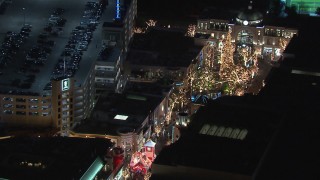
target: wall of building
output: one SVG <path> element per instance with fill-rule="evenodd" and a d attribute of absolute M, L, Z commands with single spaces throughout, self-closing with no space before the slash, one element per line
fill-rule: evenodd
<path fill-rule="evenodd" d="M 227 34 L 227 30 L 225 27 L 231 28 L 232 32 L 231 34 L 233 43 L 240 44 L 240 40 L 239 35 L 243 32 L 250 34 L 252 38 L 252 44 L 259 54 L 273 60 L 277 60 L 282 52 L 279 51 L 281 48 L 279 43 L 281 38 L 285 38 L 289 41 L 293 36 L 298 33 L 298 30 L 289 28 L 273 26 L 249 26 L 234 24 L 228 24 L 226 27 L 226 21 L 222 20 L 208 19 L 199 19 L 197 24 L 196 33 L 208 34 L 211 35 L 209 39 L 203 39 L 199 38 L 194 41 L 199 44 L 204 44 L 204 41 L 213 41 L 217 42 L 222 36 Z"/>
<path fill-rule="evenodd" d="M 314 13 L 316 12 L 316 8 L 319 7 L 320 7 L 320 2 L 317 0 L 286 0 L 286 5 L 290 7 L 295 6 L 297 7 L 297 12 L 300 13 Z"/>
<path fill-rule="evenodd" d="M 65 135 L 67 135 L 69 129 L 73 126 L 74 118 L 74 90 L 73 92 L 74 86 L 74 79 L 72 78 L 64 78 L 66 79 L 57 80 L 53 80 L 52 83 L 52 108 L 53 112 L 52 115 L 54 123 L 54 127 L 55 127 L 61 130 L 64 134 Z"/>
<path fill-rule="evenodd" d="M 4 94 L 0 94 L 0 122 L 10 125 L 15 126 L 19 125 L 28 126 L 50 127 L 53 123 L 51 115 L 52 114 L 51 107 L 51 96 L 30 96 L 24 95 Z"/>
<path fill-rule="evenodd" d="M 229 172 L 215 171 L 211 170 L 202 168 L 191 167 L 176 165 L 172 165 L 172 166 L 153 163 L 152 165 L 152 169 L 151 170 L 152 176 L 158 177 L 164 179 L 201 179 L 210 180 L 214 179 L 225 180 L 251 180 L 251 177 L 246 175 L 237 174 L 232 172 L 228 173 Z M 167 163 L 170 163 L 170 159 L 169 162 Z M 195 158 L 197 157 L 192 157 Z"/>

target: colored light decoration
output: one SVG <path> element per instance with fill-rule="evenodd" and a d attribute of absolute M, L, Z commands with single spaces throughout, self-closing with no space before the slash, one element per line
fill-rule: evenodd
<path fill-rule="evenodd" d="M 121 18 L 120 11 L 120 0 L 116 0 L 116 19 L 120 19 Z"/>

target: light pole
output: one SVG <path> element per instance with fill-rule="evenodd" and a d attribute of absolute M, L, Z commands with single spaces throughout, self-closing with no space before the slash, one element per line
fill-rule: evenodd
<path fill-rule="evenodd" d="M 23 6 L 22 11 L 23 9 L 24 22 L 23 27 L 25 24 L 25 8 Z"/>

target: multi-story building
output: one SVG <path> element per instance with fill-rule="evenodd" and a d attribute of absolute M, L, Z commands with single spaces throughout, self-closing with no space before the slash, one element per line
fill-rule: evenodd
<path fill-rule="evenodd" d="M 195 45 L 193 39 L 184 35 L 184 32 L 174 29 L 150 28 L 147 33 L 136 34 L 133 40 L 125 63 L 130 72 L 130 81 L 139 82 L 155 82 L 161 79 L 168 82 L 166 84 L 172 84 L 169 81 L 181 82 L 187 74 L 187 69 L 199 53 L 202 47 Z"/>
<path fill-rule="evenodd" d="M 0 123 L 10 126 L 35 127 L 52 127 L 66 135 L 68 134 L 68 129 L 79 123 L 89 115 L 94 105 L 95 89 L 94 82 L 95 78 L 95 53 L 98 52 L 98 42 L 101 43 L 100 32 L 97 36 L 93 30 L 87 34 L 92 34 L 91 44 L 88 44 L 87 50 L 64 48 L 64 45 L 68 44 L 69 36 L 53 36 L 43 32 L 43 24 L 37 21 L 32 21 L 33 27 L 29 23 L 28 27 L 32 27 L 31 34 L 17 50 L 11 54 L 9 60 L 4 61 L 1 56 L 0 87 Z M 28 61 L 26 55 L 32 46 L 40 47 L 38 36 L 47 38 L 53 45 L 48 48 L 46 52 L 40 52 L 45 58 L 40 65 L 35 61 Z M 64 7 L 70 11 L 70 14 L 83 10 L 83 3 L 76 4 L 67 2 Z M 7 22 L 1 21 L 1 31 L 15 31 L 21 29 L 20 25 L 11 27 L 4 26 Z M 81 24 L 83 16 L 67 17 L 72 21 L 79 22 L 82 28 L 88 28 L 88 25 Z M 30 11 L 34 7 L 30 7 L 29 16 L 45 16 L 41 13 L 49 13 L 46 11 Z M 64 27 L 69 35 L 69 30 L 75 32 L 73 28 L 74 24 L 66 24 Z M 70 56 L 77 54 L 77 61 L 71 61 Z M 98 3 L 90 2 L 91 6 L 97 7 Z M 20 5 L 12 7 L 14 12 Z M 66 56 L 66 49 L 71 51 Z M 8 48 L 1 51 L 9 52 Z M 101 28 L 102 25 L 97 25 L 95 21 L 95 25 Z M 37 2 L 38 5 L 42 6 L 41 2 Z M 24 2 L 14 2 L 18 4 Z M 90 22 L 90 26 L 94 25 Z M 61 54 L 64 54 L 63 59 Z M 58 65 L 56 64 L 59 58 Z"/>
<path fill-rule="evenodd" d="M 267 58 L 274 60 L 278 60 L 281 54 L 285 47 L 281 47 L 281 40 L 288 42 L 299 31 L 295 28 L 290 28 L 283 26 L 274 25 L 269 22 L 264 22 L 263 15 L 259 12 L 253 9 L 251 2 L 247 9 L 239 13 L 237 16 L 230 19 L 228 18 L 216 18 L 209 14 L 210 10 L 202 16 L 197 22 L 195 39 L 196 43 L 202 44 L 208 41 L 217 41 L 221 38 L 226 35 L 229 30 L 231 30 L 232 40 L 238 46 L 248 46 L 255 49 L 257 53 Z"/>
<path fill-rule="evenodd" d="M 100 57 L 96 65 L 96 84 L 97 90 L 112 89 L 119 93 L 125 84 L 126 78 L 120 78 L 122 69 L 122 65 L 123 61 L 126 57 L 129 47 L 129 45 L 134 34 L 133 29 L 134 24 L 137 13 L 137 0 L 117 0 L 108 3 L 111 9 L 106 9 L 110 11 L 107 17 L 104 21 L 102 29 L 102 39 L 103 47 L 108 47 L 108 57 Z"/>
<path fill-rule="evenodd" d="M 111 11 L 110 18 L 106 19 L 103 25 L 102 35 L 103 41 L 106 45 L 114 45 L 120 47 L 123 51 L 124 55 L 128 50 L 128 46 L 134 33 L 133 30 L 135 19 L 137 15 L 137 0 L 117 0 L 114 2 L 110 2 L 112 8 L 114 9 L 110 9 Z M 114 5 L 112 4 L 115 3 Z"/>
<path fill-rule="evenodd" d="M 126 157 L 130 157 L 131 153 L 136 151 L 140 151 L 144 144 L 154 133 L 154 127 L 156 123 L 160 123 L 164 118 L 168 108 L 168 98 L 161 93 L 156 95 L 154 91 L 153 94 L 136 93 L 128 92 L 121 94 L 114 94 L 116 93 L 100 95 L 97 103 L 90 118 L 82 124 L 75 127 L 70 134 L 72 137 L 85 137 L 108 138 L 118 146 L 122 147 L 125 151 Z M 143 86 L 141 83 L 137 86 Z"/>
<path fill-rule="evenodd" d="M 100 94 L 101 91 L 106 90 L 111 90 L 118 89 L 121 83 L 117 83 L 121 75 L 120 74 L 120 57 L 121 51 L 119 48 L 115 47 L 107 47 L 101 51 L 100 55 L 96 62 L 95 69 L 95 85 L 97 90 L 97 94 Z"/>
<path fill-rule="evenodd" d="M 316 0 L 282 0 L 280 1 L 286 5 L 286 6 L 291 7 L 295 6 L 297 11 L 297 13 L 302 14 L 315 14 L 317 7 L 320 7 L 320 2 Z"/>
<path fill-rule="evenodd" d="M 94 64 L 92 64 L 89 73 L 84 75 L 84 77 L 80 78 L 80 72 L 73 78 L 63 78 L 52 81 L 52 96 L 51 102 L 52 110 L 51 115 L 52 117 L 53 127 L 60 129 L 63 135 L 68 135 L 68 130 L 74 127 L 77 123 L 81 123 L 82 120 L 87 118 L 94 106 L 95 97 L 94 70 Z M 79 78 L 77 82 L 76 78 Z"/>
<path fill-rule="evenodd" d="M 3 123 L 14 126 L 19 125 L 28 126 L 53 127 L 64 130 L 74 127 L 74 123 L 78 123 L 89 115 L 94 105 L 94 96 L 95 92 L 94 81 L 94 66 L 92 66 L 88 74 L 82 79 L 78 79 L 77 75 L 72 78 L 62 78 L 51 81 L 52 87 L 51 89 L 42 91 L 42 89 L 33 93 L 25 93 L 20 90 L 13 90 L 5 91 L 0 94 L 0 122 Z"/>

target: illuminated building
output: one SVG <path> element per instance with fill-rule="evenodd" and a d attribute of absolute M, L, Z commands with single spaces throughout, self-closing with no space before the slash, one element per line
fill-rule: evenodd
<path fill-rule="evenodd" d="M 103 57 L 98 59 L 95 69 L 96 69 L 96 83 L 97 91 L 109 90 L 111 89 L 117 92 L 121 91 L 124 85 L 120 79 L 123 62 L 127 55 L 129 48 L 129 43 L 130 43 L 134 33 L 133 28 L 137 14 L 137 0 L 116 0 L 111 3 L 115 6 L 111 9 L 108 9 L 113 15 L 104 20 L 102 31 L 102 42 L 104 47 L 108 48 L 108 57 Z"/>
<path fill-rule="evenodd" d="M 198 19 L 197 24 L 195 38 L 195 42 L 199 44 L 203 44 L 208 41 L 212 41 L 217 42 L 218 39 L 227 34 L 229 27 L 232 31 L 232 41 L 239 47 L 243 46 L 247 46 L 256 50 L 260 53 L 259 54 L 268 59 L 275 60 L 279 59 L 284 48 L 285 47 L 281 47 L 281 41 L 284 40 L 289 41 L 296 34 L 298 34 L 298 30 L 295 28 L 289 28 L 284 25 L 272 25 L 274 24 L 269 22 L 265 23 L 264 21 L 263 14 L 253 9 L 252 2 L 251 2 L 246 10 L 239 13 L 236 17 L 230 18 L 215 18 L 214 15 L 210 14 L 212 11 L 208 10 L 203 16 Z M 218 11 L 221 13 L 228 13 L 226 12 L 222 12 Z"/>
<path fill-rule="evenodd" d="M 122 83 L 118 83 L 119 80 L 121 76 L 121 70 L 120 66 L 121 56 L 121 51 L 119 48 L 113 47 L 108 47 L 101 51 L 101 52 L 96 62 L 95 69 L 95 85 L 97 93 L 97 94 L 101 94 L 103 91 L 107 90 L 111 90 L 119 89 Z"/>
<path fill-rule="evenodd" d="M 77 62 L 73 61 L 70 64 L 71 54 L 67 55 L 65 46 L 68 42 L 70 37 L 68 32 L 64 37 L 57 35 L 58 37 L 43 32 L 43 25 L 44 21 L 33 21 L 28 27 L 32 27 L 31 33 L 35 33 L 27 39 L 24 45 L 12 55 L 11 60 L 7 62 L 1 61 L 0 76 L 0 122 L 7 126 L 34 127 L 52 127 L 66 135 L 68 134 L 68 129 L 73 127 L 77 123 L 86 118 L 89 114 L 94 105 L 95 90 L 94 77 L 94 68 L 95 58 L 91 57 L 97 51 L 96 44 L 101 42 L 101 38 L 96 35 L 91 39 L 91 45 L 88 46 L 88 51 L 81 51 L 77 50 L 78 56 L 82 60 Z M 45 56 L 44 60 L 39 61 L 29 60 L 26 54 L 30 51 L 30 47 L 35 46 L 39 49 L 40 45 L 38 41 L 39 36 L 44 37 L 53 42 L 48 51 L 40 53 Z M 70 14 L 77 13 L 77 14 L 83 10 L 83 3 L 75 4 L 71 2 L 66 2 L 64 8 L 73 7 L 68 9 Z M 26 9 L 28 11 L 30 18 L 34 16 L 45 16 L 49 15 L 47 10 L 39 11 L 32 11 L 33 6 Z M 68 16 L 68 20 L 80 23 L 83 17 L 79 16 Z M 11 6 L 13 12 L 11 15 L 18 19 L 19 13 L 14 13 L 22 8 L 17 9 L 20 5 L 16 6 Z M 3 24 L 8 22 L 1 21 L 1 28 L 5 33 L 8 29 Z M 17 25 L 12 26 L 15 32 L 22 27 L 18 22 Z M 76 27 L 71 24 L 64 27 L 71 31 Z M 37 5 L 42 6 L 47 2 L 37 1 Z M 21 4 L 25 2 L 18 1 L 13 3 Z M 5 14 L 3 19 L 10 19 L 5 16 L 11 14 Z M 76 51 L 73 49 L 72 54 Z M 52 5 L 56 4 L 53 1 Z"/>
<path fill-rule="evenodd" d="M 65 132 L 64 136 L 68 134 L 68 129 L 73 127 L 77 123 L 86 118 L 89 114 L 94 105 L 94 92 L 95 94 L 94 84 L 93 65 L 88 74 L 83 75 L 83 81 L 76 81 L 77 77 L 82 76 L 77 73 L 75 78 L 63 78 L 51 81 L 52 86 L 50 89 L 39 92 L 35 91 L 32 93 L 27 93 L 17 90 L 4 91 L 0 96 L 1 100 L 0 115 L 0 122 L 7 124 L 10 126 L 26 126 L 49 127 L 53 127 Z"/>
<path fill-rule="evenodd" d="M 317 7 L 320 7 L 320 2 L 316 0 L 280 0 L 283 2 L 288 6 L 290 7 L 294 6 L 296 7 L 297 13 L 302 14 L 314 14 L 316 11 Z"/>

